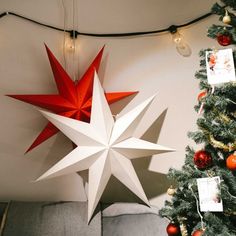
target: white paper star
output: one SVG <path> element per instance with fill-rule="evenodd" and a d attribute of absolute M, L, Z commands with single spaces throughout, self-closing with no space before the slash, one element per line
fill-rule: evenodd
<path fill-rule="evenodd" d="M 151 97 L 121 117 L 114 121 L 113 117 L 96 73 L 95 72 L 94 80 L 93 97 L 92 104 L 91 119 L 90 123 L 83 122 L 54 114 L 49 112 L 41 111 L 46 118 L 51 122 L 75 143 L 78 147 L 71 152 L 42 175 L 38 180 L 54 177 L 89 169 L 88 205 L 88 220 L 89 222 L 111 175 L 113 175 L 149 206 L 149 203 L 132 164 L 131 159 L 142 157 L 165 152 L 174 151 L 172 149 L 165 147 L 146 141 L 132 137 L 133 133 L 155 96 Z"/>

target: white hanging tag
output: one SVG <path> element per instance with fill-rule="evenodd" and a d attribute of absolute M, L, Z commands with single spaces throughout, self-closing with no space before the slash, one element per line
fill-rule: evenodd
<path fill-rule="evenodd" d="M 197 179 L 198 192 L 199 194 L 200 211 L 205 212 L 209 211 L 212 212 L 223 212 L 223 205 L 222 200 L 220 197 L 220 177 L 218 176 L 214 177 L 208 178 L 201 178 Z"/>
<path fill-rule="evenodd" d="M 235 72 L 234 62 L 233 57 L 233 52 L 231 48 L 228 49 L 208 51 L 206 53 L 206 63 L 207 73 L 208 83 L 212 85 L 220 84 L 225 83 L 232 81 L 236 81 Z"/>

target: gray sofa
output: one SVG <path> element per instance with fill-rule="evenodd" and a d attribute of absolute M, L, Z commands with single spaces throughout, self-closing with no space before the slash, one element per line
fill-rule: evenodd
<path fill-rule="evenodd" d="M 9 203 L 0 203 L 0 220 L 2 228 L 2 236 L 79 236 L 134 236 L 162 236 L 166 235 L 166 225 L 168 224 L 167 220 L 160 218 L 158 214 L 158 209 L 153 207 L 150 208 L 141 204 L 131 203 L 117 203 L 109 205 L 100 204 L 95 213 L 90 223 L 87 225 L 87 204 L 84 202 L 11 202 Z"/>

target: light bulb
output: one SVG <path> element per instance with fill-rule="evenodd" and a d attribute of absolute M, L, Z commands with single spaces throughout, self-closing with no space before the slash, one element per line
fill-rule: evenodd
<path fill-rule="evenodd" d="M 75 43 L 73 39 L 71 38 L 67 38 L 65 42 L 65 47 L 66 51 L 73 53 L 75 50 Z"/>
<path fill-rule="evenodd" d="M 177 31 L 174 33 L 172 33 L 172 38 L 174 43 L 178 44 L 182 42 L 180 41 L 183 41 L 183 36 Z"/>
<path fill-rule="evenodd" d="M 173 33 L 172 34 L 172 39 L 176 46 L 176 50 L 177 50 L 179 54 L 185 57 L 187 57 L 191 55 L 191 48 L 189 46 L 184 40 L 183 36 L 177 31 Z"/>

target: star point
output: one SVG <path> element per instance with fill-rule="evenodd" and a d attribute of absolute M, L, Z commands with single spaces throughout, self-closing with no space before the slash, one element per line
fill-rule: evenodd
<path fill-rule="evenodd" d="M 46 49 L 49 60 L 58 92 L 58 94 L 28 95 L 6 95 L 8 96 L 21 101 L 37 106 L 41 108 L 46 109 L 60 115 L 82 121 L 89 122 L 91 113 L 92 99 L 93 79 L 94 75 L 94 71 L 98 71 L 100 66 L 101 61 L 104 49 L 104 46 L 99 52 L 82 77 L 78 82 L 74 82 L 70 77 L 56 58 L 46 44 L 45 45 Z M 58 133 L 59 130 L 51 123 L 47 123 L 47 124 L 27 150 L 26 153 L 30 151 L 51 137 Z M 109 104 L 111 104 L 124 98 L 136 93 L 138 92 L 113 92 L 109 93 L 105 93 L 106 98 Z"/>
<path fill-rule="evenodd" d="M 97 205 L 108 182 L 112 174 L 144 202 L 148 205 L 150 205 L 132 164 L 131 159 L 144 157 L 162 152 L 169 152 L 174 150 L 163 146 L 136 138 L 132 136 L 135 129 L 153 100 L 154 96 L 149 98 L 133 109 L 124 115 L 114 120 L 108 104 L 96 73 L 95 72 L 92 103 L 92 107 L 90 123 L 87 123 L 69 118 L 60 116 L 49 112 L 41 111 L 45 117 L 65 134 L 69 138 L 79 146 L 65 157 L 53 166 L 37 180 L 40 180 L 76 172 L 87 169 L 89 169 L 88 213 L 88 222 L 89 222 Z"/>

